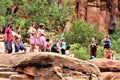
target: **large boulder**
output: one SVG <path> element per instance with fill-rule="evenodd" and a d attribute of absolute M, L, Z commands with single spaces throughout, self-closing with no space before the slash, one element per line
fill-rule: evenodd
<path fill-rule="evenodd" d="M 13 67 L 15 71 L 23 75 L 27 75 L 25 76 L 29 77 L 28 80 L 101 80 L 101 75 L 99 70 L 96 65 L 93 64 L 89 62 L 73 58 L 65 56 L 59 54 L 51 53 L 30 53 L 22 54 L 18 53 L 20 54 L 13 54 L 15 55 L 10 54 L 5 56 L 4 59 L 5 61 L 6 56 L 9 56 L 9 60 L 8 58 L 7 63 L 4 63 L 5 66 L 6 65 L 10 64 L 9 66 Z M 27 78 L 23 79 L 21 80 L 27 80 L 25 79 Z M 4 64 L 2 63 L 0 63 L 1 64 L 3 65 Z"/>
<path fill-rule="evenodd" d="M 103 80 L 120 80 L 120 61 L 116 60 L 106 59 L 93 59 L 95 60 L 90 60 L 90 62 L 94 64 L 100 69 Z"/>

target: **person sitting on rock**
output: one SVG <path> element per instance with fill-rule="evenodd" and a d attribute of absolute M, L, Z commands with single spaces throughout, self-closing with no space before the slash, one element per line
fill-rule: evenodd
<path fill-rule="evenodd" d="M 65 55 L 70 57 L 74 57 L 74 54 L 71 54 L 70 51 L 70 46 L 67 46 L 65 51 Z"/>
<path fill-rule="evenodd" d="M 19 52 L 20 49 L 22 51 L 23 49 L 25 53 L 27 49 L 26 49 L 22 43 L 21 35 L 19 33 L 15 35 L 14 38 L 14 42 L 15 46 L 14 44 L 15 50 L 15 52 Z"/>

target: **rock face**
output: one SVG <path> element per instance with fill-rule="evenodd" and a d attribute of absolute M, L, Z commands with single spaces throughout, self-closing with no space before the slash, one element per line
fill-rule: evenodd
<path fill-rule="evenodd" d="M 18 73 L 17 75 L 11 75 L 10 78 L 12 80 L 102 80 L 101 77 L 101 75 L 99 69 L 95 65 L 85 61 L 76 59 L 69 57 L 64 56 L 53 53 L 28 53 L 24 54 L 13 54 L 15 55 L 9 54 L 9 60 L 8 59 L 7 63 L 1 63 L 0 61 L 0 64 L 5 65 L 3 66 L 10 64 L 9 67 L 13 67 L 15 72 L 19 72 Z M 4 60 L 7 59 L 8 54 L 5 57 L 4 55 Z"/>
<path fill-rule="evenodd" d="M 104 59 L 96 59 L 94 60 L 90 60 L 90 62 L 94 64 L 100 69 L 103 80 L 120 80 L 120 66 L 119 68 L 120 64 L 120 61 L 116 60 Z"/>
<path fill-rule="evenodd" d="M 77 19 L 80 20 L 85 20 L 92 25 L 95 23 L 97 23 L 99 27 L 97 28 L 100 30 L 102 30 L 106 32 L 107 33 L 113 33 L 115 29 L 115 23 L 119 18 L 120 20 L 120 0 L 72 0 L 72 2 L 75 6 L 76 4 L 76 9 Z"/>

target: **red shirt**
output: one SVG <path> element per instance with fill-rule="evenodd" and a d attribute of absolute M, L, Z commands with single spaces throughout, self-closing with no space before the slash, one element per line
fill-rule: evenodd
<path fill-rule="evenodd" d="M 12 39 L 12 31 L 10 27 L 7 27 L 5 30 L 5 35 L 4 40 L 7 41 L 12 41 L 13 37 Z"/>

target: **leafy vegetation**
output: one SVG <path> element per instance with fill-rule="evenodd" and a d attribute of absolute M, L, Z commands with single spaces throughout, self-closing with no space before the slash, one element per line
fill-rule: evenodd
<path fill-rule="evenodd" d="M 115 33 L 110 35 L 111 43 L 112 41 L 111 45 L 111 49 L 115 51 L 116 51 L 116 53 L 120 54 L 120 44 L 119 46 L 120 42 L 120 36 L 119 38 L 120 34 L 120 21 L 118 21 L 116 28 L 116 29 Z"/>
<path fill-rule="evenodd" d="M 101 38 L 102 40 L 103 36 L 102 32 L 98 32 L 97 30 L 97 26 L 94 26 L 92 29 L 89 24 L 83 21 L 74 21 L 72 24 L 71 29 L 70 27 L 70 31 L 65 33 L 66 43 L 67 41 L 69 45 L 70 44 L 78 43 L 85 47 L 88 47 L 89 42 L 90 44 L 91 38 L 93 38 L 94 37 L 98 43 L 99 45 L 101 42 Z"/>

